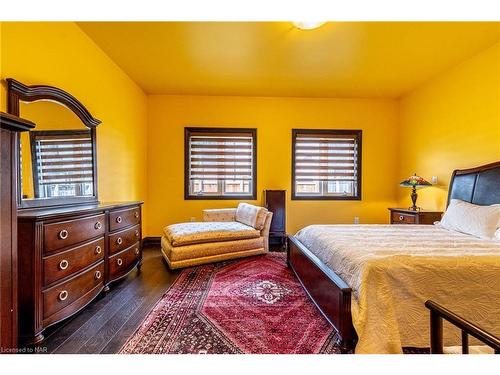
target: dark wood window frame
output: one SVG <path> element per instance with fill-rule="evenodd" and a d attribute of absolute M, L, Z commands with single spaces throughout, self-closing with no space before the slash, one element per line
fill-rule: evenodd
<path fill-rule="evenodd" d="M 230 128 L 208 127 L 185 127 L 184 136 L 184 200 L 255 200 L 257 195 L 257 128 Z M 192 134 L 197 132 L 200 133 L 213 133 L 214 135 L 219 133 L 250 133 L 253 139 L 252 146 L 252 179 L 251 184 L 252 190 L 252 194 L 232 195 L 190 195 L 190 156 L 189 141 Z"/>
<path fill-rule="evenodd" d="M 292 194 L 291 199 L 294 200 L 361 200 L 362 159 L 362 130 L 331 129 L 292 129 L 292 178 L 291 182 L 292 186 Z M 352 196 L 337 196 L 319 195 L 315 196 L 311 195 L 308 196 L 296 194 L 296 186 L 295 182 L 296 178 L 295 158 L 296 154 L 296 139 L 298 134 L 304 134 L 302 133 L 319 134 L 331 134 L 344 136 L 349 135 L 356 137 L 357 141 L 357 154 L 356 165 L 357 169 L 356 190 L 356 195 Z"/>

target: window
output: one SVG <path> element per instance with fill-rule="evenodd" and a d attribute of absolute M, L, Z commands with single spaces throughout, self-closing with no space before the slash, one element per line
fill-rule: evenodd
<path fill-rule="evenodd" d="M 45 198 L 65 196 L 93 196 L 93 168 L 91 135 L 90 130 L 69 130 L 67 131 L 30 131 L 32 154 L 35 197 L 40 198 Z"/>
<path fill-rule="evenodd" d="M 256 129 L 228 128 L 185 128 L 185 199 L 256 199 Z"/>
<path fill-rule="evenodd" d="M 292 129 L 292 136 L 293 157 L 292 163 L 292 200 L 361 200 L 361 130 L 318 130 Z"/>

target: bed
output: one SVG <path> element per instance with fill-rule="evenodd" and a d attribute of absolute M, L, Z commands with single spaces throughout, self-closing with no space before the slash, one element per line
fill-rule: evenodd
<path fill-rule="evenodd" d="M 400 353 L 403 347 L 429 347 L 429 320 L 424 304 L 427 299 L 431 299 L 465 316 L 494 334 L 500 334 L 500 290 L 498 283 L 500 272 L 500 242 L 479 239 L 434 226 L 412 225 L 314 225 L 302 229 L 295 235 L 288 238 L 288 263 L 314 303 L 337 332 L 341 352 L 372 353 Z M 453 171 L 447 202 L 455 198 L 478 205 L 500 204 L 500 162 L 475 168 Z M 461 339 L 456 332 L 445 328 L 445 345 L 452 345 Z"/>

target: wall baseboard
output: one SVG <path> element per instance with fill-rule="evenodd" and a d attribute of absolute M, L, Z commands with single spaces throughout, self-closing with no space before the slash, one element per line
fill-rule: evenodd
<path fill-rule="evenodd" d="M 142 245 L 143 247 L 154 246 L 160 246 L 161 242 L 161 237 L 144 237 L 142 241 Z"/>

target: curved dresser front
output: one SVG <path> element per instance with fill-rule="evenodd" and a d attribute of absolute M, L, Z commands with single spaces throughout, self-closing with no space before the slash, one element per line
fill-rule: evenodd
<path fill-rule="evenodd" d="M 140 270 L 142 260 L 141 201 L 104 204 L 23 210 L 18 212 L 18 221 L 19 315 L 19 340 L 21 345 L 33 344 L 42 341 L 44 329 L 71 316 L 81 310 L 103 291 L 109 290 L 109 284 L 125 276 L 136 267 Z"/>

